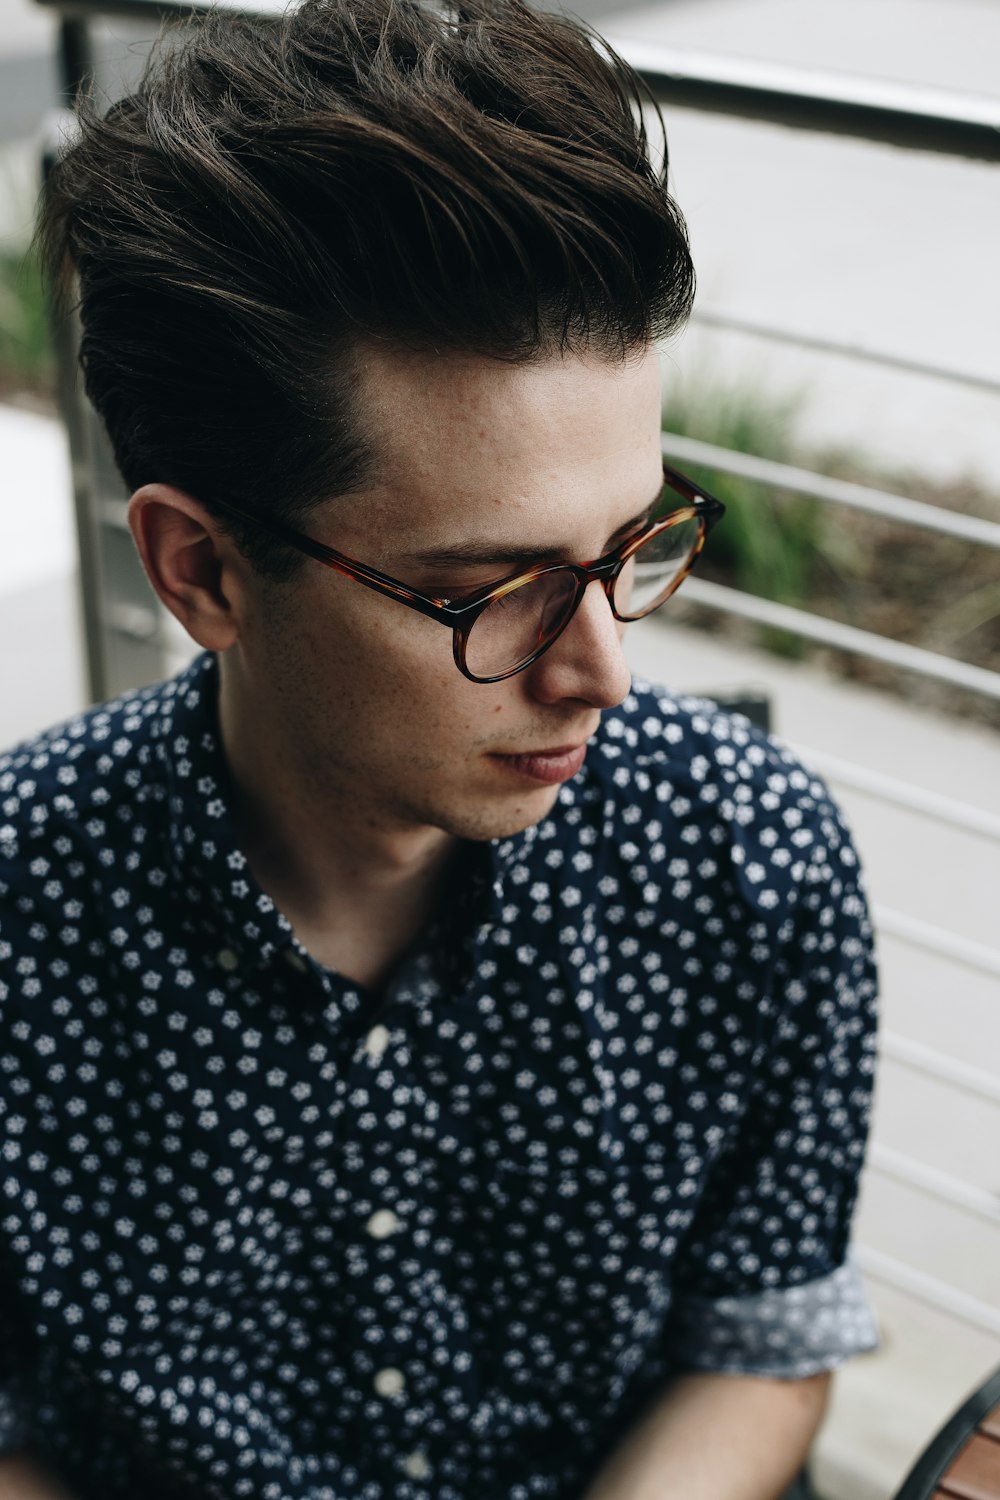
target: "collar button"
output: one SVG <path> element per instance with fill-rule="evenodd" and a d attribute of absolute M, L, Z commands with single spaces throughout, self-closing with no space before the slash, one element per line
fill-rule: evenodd
<path fill-rule="evenodd" d="M 382 1209 L 376 1211 L 367 1222 L 366 1229 L 369 1235 L 378 1240 L 385 1239 L 401 1228 L 401 1222 L 395 1213 L 389 1209 Z"/>
<path fill-rule="evenodd" d="M 388 1400 L 400 1396 L 405 1389 L 405 1378 L 400 1370 L 390 1367 L 378 1371 L 374 1378 L 374 1387 L 378 1395 Z"/>
<path fill-rule="evenodd" d="M 389 1029 L 380 1024 L 371 1029 L 364 1041 L 364 1051 L 374 1060 L 380 1058 L 388 1045 L 390 1038 Z"/>

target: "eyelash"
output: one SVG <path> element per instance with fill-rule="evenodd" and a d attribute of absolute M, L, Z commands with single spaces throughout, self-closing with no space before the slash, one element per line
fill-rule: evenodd
<path fill-rule="evenodd" d="M 452 604 L 460 604 L 471 597 L 482 589 L 489 587 L 496 583 L 502 575 L 493 574 L 490 578 L 485 578 L 479 582 L 457 584 L 454 580 L 449 584 L 436 584 L 420 590 L 430 597 L 447 601 Z"/>

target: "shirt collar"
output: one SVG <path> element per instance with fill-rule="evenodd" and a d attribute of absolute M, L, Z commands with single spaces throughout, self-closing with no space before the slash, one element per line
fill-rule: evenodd
<path fill-rule="evenodd" d="M 237 841 L 232 812 L 232 782 L 221 744 L 218 720 L 218 660 L 214 653 L 204 652 L 165 686 L 152 731 L 167 786 L 169 814 L 169 843 L 177 886 L 202 910 L 204 924 L 220 934 L 220 963 L 245 970 L 247 962 L 268 963 L 276 953 L 292 945 L 292 925 L 258 884 Z M 496 926 L 503 925 L 510 883 L 531 852 L 547 819 L 509 837 L 488 841 L 481 861 L 475 857 L 471 910 L 476 934 L 485 936 Z M 573 789 L 565 787 L 560 790 L 560 804 L 574 797 Z"/>
<path fill-rule="evenodd" d="M 292 940 L 292 927 L 254 878 L 245 855 L 238 846 L 232 814 L 232 781 L 222 749 L 218 723 L 218 662 L 214 653 L 203 653 L 165 687 L 161 710 L 155 725 L 156 752 L 164 768 L 169 808 L 169 845 L 178 886 L 191 902 L 201 907 L 203 924 L 220 935 L 219 961 L 222 968 L 244 968 L 248 961 L 266 963 Z"/>

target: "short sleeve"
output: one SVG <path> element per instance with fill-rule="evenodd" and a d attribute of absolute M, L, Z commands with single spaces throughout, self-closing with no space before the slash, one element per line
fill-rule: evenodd
<path fill-rule="evenodd" d="M 877 1328 L 848 1242 L 869 1127 L 875 1057 L 877 984 L 872 932 L 859 865 L 847 827 L 833 802 L 824 797 L 817 809 L 810 852 L 792 907 L 781 924 L 769 992 L 761 1001 L 766 1018 L 755 1076 L 740 1123 L 715 1164 L 698 1211 L 676 1261 L 666 1354 L 678 1366 L 797 1378 L 828 1369 L 878 1344 Z"/>

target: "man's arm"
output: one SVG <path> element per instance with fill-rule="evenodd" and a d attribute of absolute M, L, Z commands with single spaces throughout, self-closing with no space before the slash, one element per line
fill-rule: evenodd
<path fill-rule="evenodd" d="M 584 1500 L 748 1500 L 778 1500 L 799 1471 L 824 1412 L 830 1381 L 829 1372 L 794 1380 L 712 1373 L 680 1375 L 635 1425 L 585 1493 Z"/>
<path fill-rule="evenodd" d="M 26 1451 L 0 1457 L 0 1500 L 71 1500 L 69 1492 Z"/>

